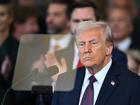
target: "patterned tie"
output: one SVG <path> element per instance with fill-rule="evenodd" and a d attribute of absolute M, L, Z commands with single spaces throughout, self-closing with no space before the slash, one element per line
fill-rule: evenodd
<path fill-rule="evenodd" d="M 89 84 L 86 89 L 83 96 L 81 103 L 81 105 L 93 105 L 94 99 L 93 101 L 94 97 L 94 89 L 93 84 L 96 80 L 97 79 L 93 76 L 95 75 L 93 75 L 89 77 L 89 82 L 90 80 Z"/>

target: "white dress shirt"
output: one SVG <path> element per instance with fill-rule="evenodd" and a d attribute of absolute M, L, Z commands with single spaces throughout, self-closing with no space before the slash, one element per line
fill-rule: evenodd
<path fill-rule="evenodd" d="M 54 51 L 55 49 L 54 48 L 56 45 L 60 47 L 59 48 L 55 50 L 61 50 L 68 47 L 70 43 L 72 36 L 71 34 L 66 34 L 67 35 L 63 35 L 65 36 L 60 39 L 61 40 L 56 40 L 54 37 L 56 36 L 52 37 L 51 37 L 50 42 L 50 46 L 49 49 L 50 47 L 49 51 Z"/>
<path fill-rule="evenodd" d="M 120 42 L 116 43 L 116 47 L 120 50 L 124 52 L 126 52 L 129 48 L 132 42 L 131 38 L 129 37 Z"/>
<path fill-rule="evenodd" d="M 94 75 L 97 81 L 93 83 L 94 87 L 94 100 L 93 105 L 95 105 L 98 95 L 100 91 L 101 87 L 103 83 L 107 73 L 112 63 L 112 58 L 107 65 Z M 89 83 L 89 77 L 93 74 L 89 74 L 91 73 L 86 69 L 86 71 L 83 84 L 82 87 L 81 93 L 80 96 L 79 105 L 81 104 L 82 98 L 87 87 Z"/>

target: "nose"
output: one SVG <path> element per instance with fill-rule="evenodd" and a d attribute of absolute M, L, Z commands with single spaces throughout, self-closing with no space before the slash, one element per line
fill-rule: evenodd
<path fill-rule="evenodd" d="M 91 52 L 91 47 L 89 43 L 87 43 L 84 48 L 84 52 L 89 52 L 87 53 Z"/>
<path fill-rule="evenodd" d="M 48 24 L 53 20 L 54 16 L 51 14 L 47 16 L 46 17 L 46 24 Z"/>

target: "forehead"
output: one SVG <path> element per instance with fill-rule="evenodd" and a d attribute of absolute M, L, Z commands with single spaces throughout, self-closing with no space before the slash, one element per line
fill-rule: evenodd
<path fill-rule="evenodd" d="M 0 5 L 0 11 L 8 11 L 8 6 L 6 5 Z"/>
<path fill-rule="evenodd" d="M 27 18 L 27 21 L 32 22 L 37 22 L 37 17 L 33 16 L 31 16 Z"/>
<path fill-rule="evenodd" d="M 96 18 L 95 16 L 95 12 L 93 8 L 89 7 L 85 7 L 83 8 L 75 8 L 73 12 L 72 13 L 72 19 L 80 19 L 93 18 L 91 19 Z"/>
<path fill-rule="evenodd" d="M 79 41 L 87 41 L 95 39 L 95 40 L 98 39 L 102 38 L 100 39 L 104 38 L 104 34 L 101 28 L 92 28 L 85 30 L 78 33 L 77 36 L 76 40 Z"/>
<path fill-rule="evenodd" d="M 65 4 L 53 3 L 48 6 L 48 11 L 56 11 L 60 12 L 61 11 L 65 11 L 67 6 Z"/>
<path fill-rule="evenodd" d="M 128 17 L 129 17 L 129 15 L 128 11 L 125 10 L 120 8 L 115 8 L 111 10 L 110 9 L 109 16 L 117 17 L 115 16 Z"/>

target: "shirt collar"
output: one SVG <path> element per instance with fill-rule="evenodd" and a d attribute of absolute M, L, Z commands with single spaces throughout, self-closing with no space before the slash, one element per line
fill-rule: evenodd
<path fill-rule="evenodd" d="M 57 40 L 53 37 L 51 37 L 50 45 L 52 46 L 59 45 L 63 48 L 61 49 L 66 48 L 68 47 L 66 46 L 68 46 L 70 42 L 72 37 L 71 34 L 65 34 L 67 35 L 63 35 L 65 36 L 59 40 Z"/>
<path fill-rule="evenodd" d="M 125 39 L 120 42 L 116 43 L 116 46 L 122 51 L 126 51 L 129 47 L 132 42 L 131 38 L 129 37 Z"/>
<path fill-rule="evenodd" d="M 97 80 L 98 83 L 101 84 L 102 84 L 110 67 L 112 63 L 112 59 L 110 59 L 109 63 L 98 72 L 94 75 Z M 84 84 L 88 81 L 90 80 L 88 80 L 89 78 L 92 74 L 90 74 L 90 73 L 87 69 L 86 67 L 86 71 L 84 80 Z"/>

